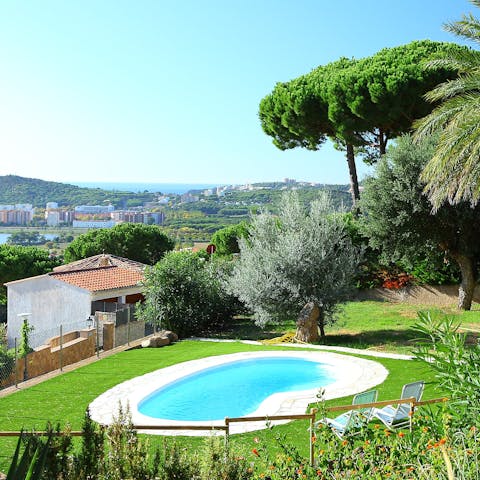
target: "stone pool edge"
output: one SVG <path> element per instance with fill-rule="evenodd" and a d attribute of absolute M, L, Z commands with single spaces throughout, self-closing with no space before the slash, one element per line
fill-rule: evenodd
<path fill-rule="evenodd" d="M 297 350 L 245 352 L 214 356 L 185 362 L 151 372 L 124 382 L 103 393 L 92 402 L 89 407 L 92 419 L 102 424 L 111 423 L 121 403 L 123 409 L 130 409 L 133 425 L 180 425 L 224 425 L 224 421 L 198 422 L 191 421 L 185 422 L 148 417 L 138 412 L 137 406 L 143 398 L 164 385 L 187 375 L 215 366 L 243 359 L 284 355 L 290 357 L 304 358 L 325 363 L 337 371 L 344 372 L 340 379 L 325 388 L 325 400 L 358 393 L 382 383 L 388 375 L 387 369 L 377 362 L 321 349 L 311 349 L 312 346 L 306 346 L 310 351 Z M 256 411 L 247 416 L 256 416 L 298 414 L 304 414 L 309 404 L 316 402 L 319 389 L 302 391 L 278 393 L 267 398 Z M 231 433 L 242 433 L 266 428 L 265 422 L 247 422 L 231 424 Z M 213 431 L 176 430 L 155 430 L 147 433 L 166 435 L 184 435 L 201 436 L 210 435 Z"/>

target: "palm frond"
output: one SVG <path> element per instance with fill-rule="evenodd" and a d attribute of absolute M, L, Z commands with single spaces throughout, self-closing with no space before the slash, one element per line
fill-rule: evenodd
<path fill-rule="evenodd" d="M 463 16 L 461 20 L 445 24 L 444 27 L 445 30 L 458 36 L 466 39 L 476 43 L 480 43 L 480 24 L 479 20 L 475 18 L 472 14 L 468 14 Z"/>

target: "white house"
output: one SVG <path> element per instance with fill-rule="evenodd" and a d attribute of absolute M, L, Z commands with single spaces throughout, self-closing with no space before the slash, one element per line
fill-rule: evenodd
<path fill-rule="evenodd" d="M 58 334 L 59 325 L 64 325 L 64 331 L 79 328 L 85 328 L 87 319 L 98 310 L 103 310 L 94 302 L 132 304 L 143 298 L 143 272 L 145 265 L 126 259 L 109 255 L 99 255 L 58 267 L 48 274 L 23 279 L 6 283 L 8 304 L 7 315 L 7 333 L 9 348 L 14 345 L 15 338 L 20 338 L 21 327 L 25 317 L 33 327 L 31 347 L 41 345 L 47 339 Z"/>

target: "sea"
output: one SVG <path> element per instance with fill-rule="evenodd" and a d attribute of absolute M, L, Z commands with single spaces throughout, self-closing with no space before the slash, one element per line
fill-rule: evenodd
<path fill-rule="evenodd" d="M 220 184 L 209 184 L 157 183 L 110 182 L 67 182 L 80 187 L 97 188 L 114 191 L 143 192 L 160 192 L 166 194 L 183 194 L 193 190 L 203 190 L 217 187 Z"/>

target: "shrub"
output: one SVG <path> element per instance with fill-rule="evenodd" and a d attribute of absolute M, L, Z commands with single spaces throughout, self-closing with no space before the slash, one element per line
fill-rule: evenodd
<path fill-rule="evenodd" d="M 244 456 L 235 455 L 223 439 L 211 437 L 207 440 L 203 457 L 201 470 L 202 474 L 202 480 L 218 479 L 227 480 L 245 480 L 253 478 L 253 471 Z"/>
<path fill-rule="evenodd" d="M 225 321 L 233 315 L 237 303 L 224 291 L 222 278 L 228 275 L 228 264 L 216 259 L 209 260 L 202 254 L 187 252 L 170 252 L 156 265 L 146 272 L 145 291 L 146 301 L 140 307 L 137 314 L 139 318 L 163 328 L 172 330 L 182 337 L 217 329 L 222 326 Z"/>
<path fill-rule="evenodd" d="M 480 379 L 477 368 L 480 364 L 480 345 L 477 340 L 474 345 L 467 345 L 467 334 L 459 332 L 459 324 L 446 315 L 434 316 L 429 312 L 418 312 L 419 319 L 413 328 L 422 336 L 417 343 L 415 356 L 426 363 L 436 371 L 436 377 L 439 383 L 451 395 L 451 414 L 455 425 L 462 426 L 467 424 L 480 426 Z"/>

